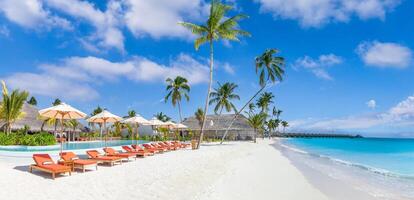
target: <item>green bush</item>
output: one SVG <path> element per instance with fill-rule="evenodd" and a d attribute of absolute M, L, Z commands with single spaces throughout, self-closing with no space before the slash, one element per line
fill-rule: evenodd
<path fill-rule="evenodd" d="M 8 135 L 4 133 L 0 133 L 0 145 L 15 145 L 36 146 L 44 146 L 57 144 L 56 143 L 55 137 L 51 134 L 44 132 L 40 132 L 42 133 L 31 134 L 33 135 L 18 133 L 12 133 Z"/>

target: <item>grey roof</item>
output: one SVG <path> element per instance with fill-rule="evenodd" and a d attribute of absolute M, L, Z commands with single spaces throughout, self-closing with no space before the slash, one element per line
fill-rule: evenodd
<path fill-rule="evenodd" d="M 29 131 L 36 132 L 41 131 L 42 123 L 43 125 L 43 120 L 40 120 L 38 112 L 40 110 L 36 107 L 32 105 L 25 103 L 23 106 L 22 110 L 24 113 L 24 117 L 20 119 L 19 119 L 12 124 L 12 130 L 16 130 L 21 129 L 26 125 L 30 127 Z M 46 123 L 45 122 L 43 129 L 45 131 L 54 131 L 54 126 L 50 126 Z M 0 127 L 3 127 L 4 123 L 0 121 Z M 80 128 L 76 131 L 79 131 L 81 127 L 78 127 Z M 60 126 L 58 126 L 59 130 Z"/>
<path fill-rule="evenodd" d="M 235 115 L 233 114 L 223 114 L 221 115 L 207 115 L 207 117 L 205 126 L 205 130 L 226 130 L 230 124 L 231 120 L 233 119 Z M 249 125 L 246 117 L 242 115 L 239 115 L 234 122 L 230 130 L 247 130 L 251 131 L 253 130 L 250 125 Z M 182 123 L 187 126 L 188 126 L 189 129 L 195 130 L 199 130 L 200 126 L 198 121 L 194 116 L 192 117 L 186 118 Z M 211 121 L 213 121 L 213 126 L 211 126 Z"/>

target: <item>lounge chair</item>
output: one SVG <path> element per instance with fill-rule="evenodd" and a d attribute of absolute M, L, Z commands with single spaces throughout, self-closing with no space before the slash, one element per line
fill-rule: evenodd
<path fill-rule="evenodd" d="M 152 148 L 146 148 L 144 145 L 144 148 L 142 148 L 138 145 L 133 145 L 135 144 L 131 145 L 131 147 L 135 150 L 139 151 L 141 150 L 152 153 L 152 154 L 159 153 L 160 153 L 160 151 L 156 149 L 151 147 Z"/>
<path fill-rule="evenodd" d="M 165 152 L 170 150 L 169 147 L 158 145 L 160 144 L 154 143 L 149 144 L 152 145 L 154 148 L 161 149 Z"/>
<path fill-rule="evenodd" d="M 176 144 L 165 141 L 161 143 L 167 146 L 171 148 L 169 149 L 176 150 L 180 149 L 180 146 Z"/>
<path fill-rule="evenodd" d="M 112 167 L 115 163 L 119 163 L 122 164 L 122 158 L 120 157 L 110 156 L 106 156 L 100 155 L 98 151 L 96 150 L 88 150 L 86 152 L 90 159 L 97 161 L 99 163 L 109 163 Z"/>
<path fill-rule="evenodd" d="M 107 147 L 103 149 L 106 154 L 106 156 L 109 156 L 120 157 L 124 159 L 127 159 L 128 162 L 130 159 L 131 158 L 135 158 L 136 160 L 137 154 L 133 153 L 121 153 L 116 151 L 112 148 Z"/>
<path fill-rule="evenodd" d="M 177 144 L 178 145 L 182 148 L 186 148 L 191 146 L 191 144 L 187 143 L 185 143 L 177 141 L 172 141 L 171 143 Z"/>
<path fill-rule="evenodd" d="M 136 150 L 128 146 L 122 146 L 122 150 L 123 149 L 128 153 L 134 153 L 138 156 L 142 156 L 143 157 L 152 155 L 154 154 L 147 151 L 140 149 L 142 150 Z"/>
<path fill-rule="evenodd" d="M 170 145 L 166 144 L 163 142 L 159 142 L 155 144 L 157 144 L 157 145 L 163 148 L 166 148 L 168 150 L 176 150 L 176 148 Z"/>
<path fill-rule="evenodd" d="M 97 171 L 98 167 L 97 162 L 96 160 L 91 160 L 79 159 L 79 157 L 75 154 L 72 152 L 63 152 L 59 154 L 61 155 L 60 156 L 64 163 L 65 162 L 72 162 L 73 166 L 72 165 L 73 169 L 75 168 L 82 169 L 83 172 L 85 172 L 86 168 L 91 167 L 95 167 Z"/>
<path fill-rule="evenodd" d="M 161 148 L 157 146 L 155 146 L 151 144 L 143 144 L 143 147 L 146 149 L 151 149 L 159 151 L 159 153 L 162 153 L 166 151 L 164 148 Z"/>
<path fill-rule="evenodd" d="M 56 174 L 65 173 L 69 172 L 69 175 L 71 175 L 72 167 L 63 165 L 57 164 L 53 161 L 49 154 L 33 154 L 33 160 L 34 160 L 36 164 L 34 164 L 30 165 L 29 170 L 31 172 L 35 169 L 42 171 L 47 172 L 52 174 L 52 178 L 55 179 Z"/>

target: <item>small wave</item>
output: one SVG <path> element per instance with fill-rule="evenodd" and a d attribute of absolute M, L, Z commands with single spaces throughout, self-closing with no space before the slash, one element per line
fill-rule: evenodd
<path fill-rule="evenodd" d="M 414 176 L 412 175 L 408 175 L 397 173 L 391 172 L 391 171 L 362 164 L 358 163 L 355 163 L 343 160 L 336 158 L 334 158 L 330 156 L 313 153 L 287 145 L 283 144 L 280 144 L 280 146 L 294 152 L 307 155 L 318 158 L 325 159 L 326 159 L 332 162 L 347 166 L 355 167 L 361 169 L 369 171 L 373 173 L 378 174 L 385 176 L 392 177 L 409 179 L 413 179 L 414 181 Z"/>

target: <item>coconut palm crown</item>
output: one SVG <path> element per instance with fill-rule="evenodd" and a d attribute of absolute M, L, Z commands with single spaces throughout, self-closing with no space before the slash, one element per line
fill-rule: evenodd
<path fill-rule="evenodd" d="M 171 102 L 174 107 L 178 105 L 179 114 L 180 118 L 180 122 L 182 122 L 181 103 L 182 98 L 184 95 L 184 97 L 188 102 L 190 98 L 188 94 L 190 91 L 190 86 L 188 85 L 188 81 L 185 77 L 177 76 L 177 77 L 173 79 L 169 78 L 166 79 L 167 85 L 166 89 L 168 93 L 165 97 L 165 102 L 167 102 L 171 98 Z"/>
<path fill-rule="evenodd" d="M 7 134 L 11 133 L 11 127 L 14 122 L 18 119 L 24 116 L 25 112 L 22 112 L 23 105 L 27 98 L 29 94 L 25 91 L 13 90 L 10 94 L 9 92 L 4 81 L 2 81 L 2 99 L 0 105 L 0 120 L 5 122 L 4 127 L 4 129 L 6 133 Z"/>
<path fill-rule="evenodd" d="M 227 112 L 229 112 L 233 110 L 236 112 L 236 108 L 234 104 L 230 101 L 235 100 L 240 100 L 240 99 L 239 95 L 235 94 L 234 91 L 238 86 L 238 85 L 234 83 L 227 82 L 222 85 L 218 82 L 219 87 L 215 89 L 214 90 L 210 95 L 211 98 L 209 102 L 210 105 L 215 104 L 214 112 L 217 114 L 221 114 L 224 108 Z"/>

